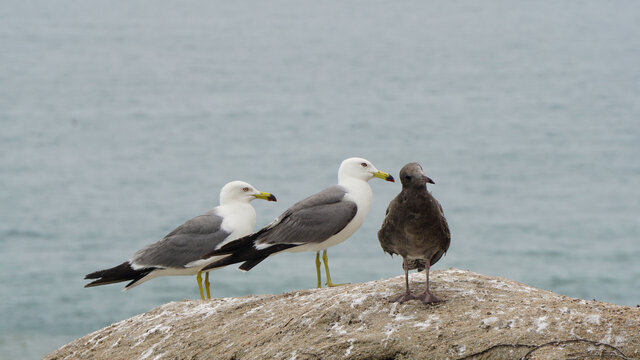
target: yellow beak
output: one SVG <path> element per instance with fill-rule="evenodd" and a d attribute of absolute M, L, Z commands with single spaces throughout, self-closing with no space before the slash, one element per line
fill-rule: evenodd
<path fill-rule="evenodd" d="M 277 200 L 276 198 L 273 194 L 265 192 L 259 192 L 259 194 L 254 195 L 255 198 L 260 199 L 266 200 L 268 201 L 272 201 L 276 202 Z"/>
<path fill-rule="evenodd" d="M 372 174 L 376 177 L 387 181 L 394 182 L 394 178 L 388 173 L 380 171 L 377 172 Z"/>

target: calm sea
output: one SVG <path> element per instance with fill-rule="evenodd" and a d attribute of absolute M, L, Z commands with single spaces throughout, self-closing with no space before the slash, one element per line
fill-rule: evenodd
<path fill-rule="evenodd" d="M 345 157 L 362 156 L 395 175 L 406 162 L 419 161 L 437 184 L 429 187 L 444 207 L 452 232 L 451 250 L 434 268 L 454 267 L 503 276 L 566 295 L 636 306 L 640 301 L 640 8 L 638 1 L 448 1 L 444 2 L 334 1 L 8 1 L 0 4 L 0 358 L 37 358 L 82 335 L 170 301 L 199 298 L 195 278 L 159 278 L 123 294 L 121 285 L 83 289 L 85 273 L 119 264 L 144 245 L 158 240 L 184 221 L 217 205 L 220 186 L 239 178 L 278 196 L 279 203 L 255 202 L 259 227 L 266 224 L 295 202 L 336 182 L 338 165 Z M 401 275 L 401 260 L 383 254 L 376 237 L 387 203 L 400 191 L 400 185 L 373 179 L 374 203 L 365 224 L 349 241 L 328 250 L 333 275 L 336 282 L 359 282 Z M 315 286 L 314 253 L 297 253 L 272 257 L 247 274 L 230 267 L 213 273 L 215 297 L 282 292 Z"/>

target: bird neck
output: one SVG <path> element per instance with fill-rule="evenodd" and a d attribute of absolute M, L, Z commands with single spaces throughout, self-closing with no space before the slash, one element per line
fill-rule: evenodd
<path fill-rule="evenodd" d="M 365 204 L 371 204 L 372 198 L 372 191 L 368 181 L 357 178 L 351 177 L 343 177 L 339 179 L 338 185 L 342 186 L 354 199 L 358 205 Z"/>
<path fill-rule="evenodd" d="M 220 208 L 224 208 L 234 213 L 249 212 L 255 212 L 255 211 L 249 201 L 245 201 L 236 199 L 225 199 L 221 198 L 220 203 Z"/>
<path fill-rule="evenodd" d="M 245 236 L 253 232 L 256 224 L 256 212 L 252 205 L 248 202 L 237 201 L 221 205 L 215 209 L 215 214 L 224 218 L 221 225 L 222 229 L 230 233 L 230 237 L 234 238 Z"/>
<path fill-rule="evenodd" d="M 404 185 L 403 183 L 403 191 L 409 191 L 415 193 L 427 193 L 428 191 L 426 185 L 418 184 L 420 185 L 414 185 L 412 184 L 408 185 Z"/>

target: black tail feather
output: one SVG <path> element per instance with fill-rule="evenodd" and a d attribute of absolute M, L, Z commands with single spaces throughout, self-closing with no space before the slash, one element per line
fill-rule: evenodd
<path fill-rule="evenodd" d="M 214 262 L 201 269 L 204 270 L 218 268 L 237 263 L 244 262 L 239 268 L 246 271 L 249 270 L 261 262 L 269 256 L 284 250 L 297 246 L 294 244 L 276 244 L 263 249 L 256 249 L 253 245 L 252 240 L 249 244 L 245 244 L 245 239 L 243 238 L 238 242 L 241 244 L 234 244 L 233 248 L 237 250 L 232 253 L 226 251 L 220 254 L 231 254 L 229 256 Z M 223 246 L 220 250 L 224 249 L 227 246 L 232 244 L 233 242 Z M 218 250 L 217 249 L 214 253 L 219 256 Z"/>
<path fill-rule="evenodd" d="M 215 250 L 212 252 L 202 257 L 202 259 L 206 259 L 214 256 L 234 254 L 243 249 L 249 248 L 253 248 L 254 242 L 254 238 L 250 235 L 245 237 L 231 241 L 220 248 Z"/>
<path fill-rule="evenodd" d="M 269 256 L 265 256 L 261 257 L 255 258 L 254 259 L 246 261 L 240 266 L 239 265 L 239 269 L 246 271 L 248 271 L 261 262 L 267 258 Z"/>
<path fill-rule="evenodd" d="M 144 268 L 136 270 L 132 268 L 129 262 L 127 261 L 115 267 L 94 272 L 86 275 L 84 279 L 98 279 L 85 285 L 85 288 L 122 282 L 131 280 L 131 282 L 125 286 L 129 287 L 155 269 L 156 268 Z"/>
<path fill-rule="evenodd" d="M 244 249 L 253 248 L 254 242 L 259 235 L 265 232 L 265 227 L 257 232 L 251 234 L 238 239 L 236 239 L 226 244 L 220 248 L 213 251 L 201 257 L 202 259 L 206 259 L 214 256 L 234 254 Z"/>

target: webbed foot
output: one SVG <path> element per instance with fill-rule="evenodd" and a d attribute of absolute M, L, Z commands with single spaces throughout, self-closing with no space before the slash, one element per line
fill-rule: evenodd
<path fill-rule="evenodd" d="M 406 292 L 404 293 L 403 293 L 391 298 L 389 301 L 392 302 L 398 302 L 402 304 L 403 303 L 409 300 L 413 300 L 418 298 L 410 292 Z"/>
<path fill-rule="evenodd" d="M 421 301 L 425 304 L 429 304 L 441 302 L 443 301 L 437 297 L 432 293 L 428 291 L 425 291 L 425 292 L 419 295 L 414 297 L 416 299 Z"/>

